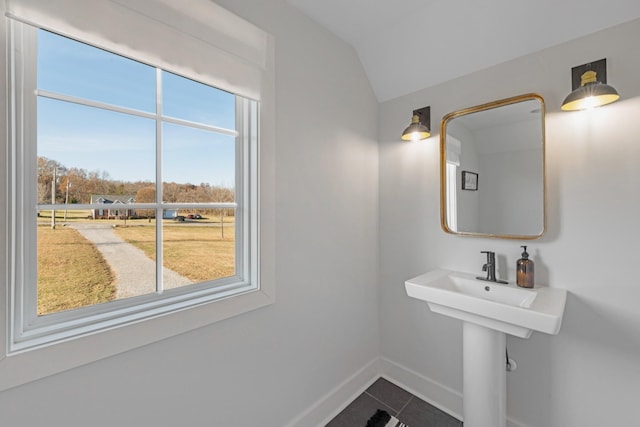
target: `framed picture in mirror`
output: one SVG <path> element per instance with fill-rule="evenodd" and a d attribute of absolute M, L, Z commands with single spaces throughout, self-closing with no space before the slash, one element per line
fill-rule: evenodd
<path fill-rule="evenodd" d="M 478 174 L 473 172 L 467 171 L 462 171 L 462 190 L 466 190 L 477 191 L 478 189 Z"/>

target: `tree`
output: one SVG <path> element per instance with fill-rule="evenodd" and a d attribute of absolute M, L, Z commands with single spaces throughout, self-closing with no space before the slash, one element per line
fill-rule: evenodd
<path fill-rule="evenodd" d="M 137 203 L 156 203 L 155 183 L 147 181 L 129 181 L 113 180 L 107 171 L 101 170 L 88 171 L 78 167 L 67 168 L 57 161 L 43 157 L 38 157 L 37 162 L 38 173 L 37 190 L 38 204 L 51 204 L 52 182 L 55 170 L 57 179 L 56 188 L 56 203 L 64 203 L 68 192 L 68 204 L 74 203 L 89 204 L 92 195 L 134 195 Z M 201 183 L 197 185 L 189 183 L 163 182 L 163 201 L 169 203 L 220 203 L 233 202 L 235 198 L 235 189 L 221 186 L 214 186 L 208 183 Z M 217 216 L 234 216 L 234 209 L 210 209 L 199 212 Z M 155 210 L 145 209 L 146 217 L 155 217 Z"/>
<path fill-rule="evenodd" d="M 54 171 L 57 169 L 63 169 L 63 166 L 59 162 L 43 157 L 38 157 L 37 162 L 37 187 L 38 203 L 51 203 L 51 197 L 52 181 L 54 177 Z"/>
<path fill-rule="evenodd" d="M 147 186 L 140 188 L 137 192 L 135 197 L 136 203 L 155 203 L 156 199 L 156 191 L 155 186 Z M 150 220 L 152 213 L 155 218 L 155 211 L 152 209 L 144 209 L 146 216 Z"/>

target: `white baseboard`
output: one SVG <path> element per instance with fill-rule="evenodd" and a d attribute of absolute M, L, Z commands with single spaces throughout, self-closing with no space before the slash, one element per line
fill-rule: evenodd
<path fill-rule="evenodd" d="M 376 358 L 370 362 L 346 380 L 340 384 L 288 423 L 285 427 L 305 427 L 314 426 L 323 427 L 346 407 L 380 377 L 380 359 Z"/>
<path fill-rule="evenodd" d="M 450 388 L 386 358 L 380 357 L 371 361 L 316 402 L 288 423 L 285 427 L 305 427 L 312 426 L 323 427 L 380 377 L 382 377 L 399 386 L 444 412 L 458 419 L 462 419 L 462 404 L 463 398 L 461 392 Z M 508 427 L 528 427 L 509 418 L 507 422 Z"/>
<path fill-rule="evenodd" d="M 381 370 L 380 375 L 395 384 L 403 388 L 437 408 L 458 419 L 462 419 L 462 395 L 461 393 L 422 375 L 410 369 L 385 358 L 380 358 L 380 363 Z"/>
<path fill-rule="evenodd" d="M 439 383 L 412 370 L 385 358 L 381 358 L 379 363 L 381 370 L 381 376 L 408 391 L 437 408 L 462 421 L 463 396 L 462 393 Z M 507 427 L 529 427 L 524 424 L 517 422 L 509 417 L 507 417 Z"/>

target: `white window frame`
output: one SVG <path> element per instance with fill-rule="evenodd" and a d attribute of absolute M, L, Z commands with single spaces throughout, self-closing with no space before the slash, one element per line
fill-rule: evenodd
<path fill-rule="evenodd" d="M 450 230 L 454 231 L 458 231 L 457 220 L 457 185 L 458 165 L 457 163 L 446 161 L 446 186 L 447 204 L 446 208 L 447 220 L 447 224 Z"/>
<path fill-rule="evenodd" d="M 458 231 L 458 209 L 457 204 L 458 172 L 460 165 L 462 153 L 462 146 L 460 140 L 451 135 L 447 135 L 448 141 L 447 146 L 445 171 L 446 177 L 446 214 L 447 225 L 450 230 L 454 231 Z"/>
<path fill-rule="evenodd" d="M 0 336 L 4 348 L 0 355 L 0 391 L 18 385 L 213 323 L 273 303 L 275 296 L 273 246 L 274 208 L 270 202 L 265 209 L 261 201 L 264 196 L 273 197 L 273 41 L 269 38 L 265 74 L 268 78 L 260 102 L 260 121 L 250 119 L 259 113 L 257 104 L 250 101 L 239 107 L 240 132 L 252 150 L 242 153 L 249 167 L 243 177 L 252 189 L 236 195 L 243 198 L 241 217 L 251 245 L 244 246 L 244 255 L 251 266 L 246 283 L 211 289 L 197 287 L 191 292 L 186 291 L 161 301 L 145 301 L 131 309 L 126 302 L 115 311 L 94 313 L 94 322 L 84 323 L 72 315 L 56 326 L 41 324 L 25 339 L 25 316 L 15 309 L 25 296 L 25 291 L 20 285 L 25 279 L 25 272 L 34 269 L 33 245 L 35 241 L 35 198 L 29 196 L 31 184 L 23 177 L 34 172 L 19 167 L 29 158 L 35 158 L 35 145 L 20 145 L 20 138 L 30 138 L 32 130 L 22 126 L 21 117 L 34 113 L 16 95 L 16 89 L 23 84 L 18 75 L 9 74 L 14 67 L 6 63 L 8 42 L 0 45 L 0 62 L 12 80 L 1 86 L 0 97 L 9 101 L 0 106 L 1 117 L 8 123 L 6 134 L 2 135 L 2 160 L 6 164 L 5 173 L 0 176 L 0 200 L 4 201 L 0 221 L 0 259 L 6 261 L 0 266 L 3 282 L 0 302 L 3 309 L 0 321 Z M 2 17 L 0 33 L 4 39 L 11 21 Z M 266 163 L 267 173 L 261 170 Z"/>

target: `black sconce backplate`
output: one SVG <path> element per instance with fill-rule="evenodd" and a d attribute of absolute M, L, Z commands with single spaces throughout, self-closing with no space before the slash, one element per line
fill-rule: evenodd
<path fill-rule="evenodd" d="M 578 66 L 572 68 L 572 91 L 573 91 L 579 88 L 581 84 L 581 78 L 583 74 L 587 71 L 592 70 L 596 72 L 596 79 L 600 82 L 606 84 L 607 82 L 606 62 L 606 58 L 600 60 Z"/>
<path fill-rule="evenodd" d="M 431 130 L 430 113 L 430 106 L 429 106 L 414 110 L 413 111 L 413 115 L 418 115 L 419 119 L 420 117 L 420 122 L 429 129 Z"/>

